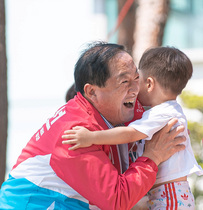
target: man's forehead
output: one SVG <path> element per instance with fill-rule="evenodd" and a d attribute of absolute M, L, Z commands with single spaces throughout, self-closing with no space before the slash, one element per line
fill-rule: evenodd
<path fill-rule="evenodd" d="M 137 73 L 138 71 L 136 66 L 131 56 L 128 57 L 128 59 L 122 59 L 120 56 L 115 59 L 111 60 L 109 67 L 110 73 L 113 75 L 114 74 L 122 76 L 133 73 Z"/>
<path fill-rule="evenodd" d="M 134 65 L 134 61 L 131 55 L 126 52 L 121 52 L 123 53 L 119 53 L 114 57 L 113 62 L 117 63 L 116 64 L 120 63 L 120 65 L 126 66 L 130 65 Z"/>
<path fill-rule="evenodd" d="M 114 69 L 116 70 L 113 72 L 116 76 L 117 74 L 117 77 L 124 77 L 128 75 L 133 75 L 131 74 L 135 75 L 133 74 L 138 74 L 138 70 L 133 61 L 132 65 L 125 65 L 127 64 L 123 65 L 117 66 L 118 67 Z"/>
<path fill-rule="evenodd" d="M 118 71 L 117 77 L 121 78 L 127 76 L 129 76 L 133 74 L 133 75 L 138 74 L 138 71 L 136 67 L 134 68 L 132 68 L 131 71 L 119 71 L 121 72 Z"/>

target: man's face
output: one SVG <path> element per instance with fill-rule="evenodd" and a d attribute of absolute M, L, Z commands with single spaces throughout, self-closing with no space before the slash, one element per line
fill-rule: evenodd
<path fill-rule="evenodd" d="M 134 115 L 134 107 L 136 99 L 138 94 L 139 88 L 139 75 L 136 67 L 131 56 L 125 52 L 121 52 L 115 56 L 115 58 L 111 60 L 109 64 L 110 74 L 110 78 L 106 82 L 105 87 L 96 87 L 96 95 L 97 99 L 94 105 L 99 112 L 114 126 L 118 124 L 130 121 Z"/>

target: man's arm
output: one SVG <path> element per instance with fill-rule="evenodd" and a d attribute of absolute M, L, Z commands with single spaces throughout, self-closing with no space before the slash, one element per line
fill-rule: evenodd
<path fill-rule="evenodd" d="M 69 150 L 73 150 L 84 147 L 88 147 L 94 144 L 97 145 L 113 145 L 120 144 L 129 143 L 143 139 L 147 137 L 148 136 L 144 134 L 131 127 L 125 127 L 123 126 L 110 129 L 106 130 L 94 131 L 89 131 L 89 130 L 85 128 L 80 126 L 76 126 L 71 130 L 67 130 L 63 133 L 66 133 L 61 137 L 64 139 L 70 139 L 68 140 L 63 141 L 63 144 L 75 144 L 74 146 L 70 147 L 69 146 Z"/>
<path fill-rule="evenodd" d="M 101 147 L 95 145 L 88 148 L 80 149 L 72 151 L 67 150 L 67 145 L 63 145 L 64 148 L 58 148 L 57 154 L 53 155 L 50 162 L 51 167 L 52 167 L 57 175 L 71 187 L 90 202 L 90 204 L 95 205 L 102 209 L 110 210 L 125 209 L 130 209 L 148 192 L 155 182 L 158 169 L 155 163 L 147 157 L 140 157 L 136 162 L 131 164 L 130 168 L 125 173 L 120 175 L 117 170 L 112 164 L 105 152 L 98 148 Z"/>
<path fill-rule="evenodd" d="M 57 148 L 56 147 L 56 152 L 51 159 L 51 165 L 54 170 L 61 179 L 92 203 L 102 209 L 130 209 L 146 194 L 153 185 L 156 179 L 157 168 L 156 164 L 158 165 L 167 159 L 176 152 L 184 149 L 184 146 L 179 144 L 186 140 L 182 137 L 174 138 L 183 130 L 179 127 L 169 133 L 169 131 L 173 125 L 178 121 L 172 119 L 166 126 L 153 137 L 151 144 L 147 143 L 145 153 L 133 163 L 130 166 L 124 174 L 119 175 L 115 167 L 113 166 L 108 157 L 100 147 L 95 145 L 91 147 L 72 151 L 67 150 L 68 145 L 63 145 Z"/>

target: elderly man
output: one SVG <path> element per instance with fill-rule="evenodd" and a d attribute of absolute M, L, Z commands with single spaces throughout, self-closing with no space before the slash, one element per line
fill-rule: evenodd
<path fill-rule="evenodd" d="M 62 145 L 62 137 L 64 131 L 78 125 L 84 126 L 90 130 L 101 130 L 110 128 L 130 121 L 140 117 L 141 107 L 136 100 L 139 89 L 138 83 L 139 77 L 136 67 L 131 56 L 124 50 L 123 46 L 105 43 L 96 43 L 83 52 L 75 66 L 75 83 L 77 92 L 77 96 L 59 109 L 33 136 L 24 149 L 18 159 L 16 164 L 10 173 L 9 178 L 2 186 L 0 197 L 0 209 L 7 209 L 11 208 L 22 209 L 122 209 L 131 209 L 147 192 L 154 184 L 159 164 L 167 159 L 176 152 L 184 149 L 184 146 L 179 144 L 185 141 L 183 137 L 174 138 L 184 129 L 179 127 L 169 133 L 170 128 L 175 124 L 176 120 L 169 122 L 167 126 L 158 133 L 146 145 L 145 151 L 142 157 L 139 157 L 122 175 L 122 157 L 117 150 L 126 151 L 126 144 L 121 147 L 102 145 L 97 145 L 72 151 L 68 150 L 71 145 Z"/>

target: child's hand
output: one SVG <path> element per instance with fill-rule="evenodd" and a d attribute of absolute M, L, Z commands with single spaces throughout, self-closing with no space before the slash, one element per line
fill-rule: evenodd
<path fill-rule="evenodd" d="M 62 139 L 70 139 L 68 140 L 62 141 L 63 144 L 76 144 L 68 149 L 70 150 L 73 150 L 84 147 L 88 147 L 92 145 L 92 141 L 93 141 L 91 137 L 93 132 L 92 132 L 85 128 L 80 126 L 75 126 L 77 127 L 73 127 L 72 130 L 67 130 L 63 133 L 66 134 L 62 136 Z"/>

